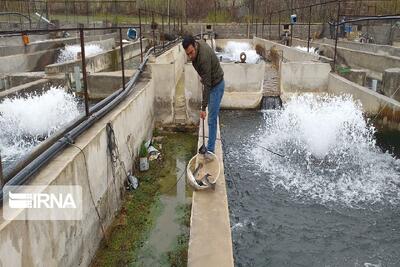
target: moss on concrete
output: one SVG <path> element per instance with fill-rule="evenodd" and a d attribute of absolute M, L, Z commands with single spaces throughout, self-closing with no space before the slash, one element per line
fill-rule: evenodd
<path fill-rule="evenodd" d="M 161 147 L 162 159 L 150 162 L 150 170 L 144 173 L 137 173 L 136 176 L 139 177 L 140 185 L 138 189 L 127 193 L 124 198 L 120 212 L 115 219 L 108 231 L 107 240 L 103 240 L 99 249 L 92 263 L 92 266 L 124 266 L 134 264 L 140 248 L 146 240 L 156 220 L 162 209 L 159 200 L 159 195 L 167 192 L 174 184 L 173 180 L 176 180 L 176 156 L 184 154 L 187 159 L 196 151 L 197 139 L 194 135 L 182 133 L 170 133 L 164 134 L 157 131 L 157 134 L 164 137 L 159 137 L 156 142 L 159 147 Z M 187 255 L 188 235 L 189 231 L 187 225 L 190 218 L 190 208 L 184 211 L 176 211 L 184 217 L 187 230 L 183 235 L 178 237 L 176 247 L 168 254 L 171 266 L 186 266 Z M 164 179 L 169 176 L 174 176 L 174 179 Z M 183 262 L 181 257 L 184 257 Z"/>

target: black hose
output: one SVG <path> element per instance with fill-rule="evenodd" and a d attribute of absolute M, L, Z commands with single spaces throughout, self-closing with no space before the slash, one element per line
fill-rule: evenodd
<path fill-rule="evenodd" d="M 91 110 L 93 113 L 85 120 L 72 129 L 27 165 L 5 184 L 9 186 L 16 186 L 25 184 L 36 172 L 68 145 L 74 142 L 75 139 L 89 128 L 96 122 L 103 117 L 134 91 L 134 87 L 138 81 L 141 73 L 142 73 L 151 53 L 155 47 L 149 49 L 145 55 L 143 62 L 140 65 L 137 72 L 132 77 L 126 85 L 127 85 L 125 90 L 120 89 L 110 96 L 107 101 L 102 101 L 96 105 Z M 0 201 L 2 202 L 4 198 L 8 193 L 1 190 L 0 193 Z M 178 38 L 166 44 L 170 45 L 180 39 Z"/>

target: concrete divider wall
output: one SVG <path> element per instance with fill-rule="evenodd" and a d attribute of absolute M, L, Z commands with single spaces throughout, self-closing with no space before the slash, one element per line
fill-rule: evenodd
<path fill-rule="evenodd" d="M 120 50 L 119 46 L 113 50 L 109 50 L 86 58 L 86 64 L 88 72 L 96 72 L 111 68 L 116 68 L 120 63 Z M 59 63 L 53 64 L 46 66 L 45 70 L 46 74 L 69 73 L 73 72 L 75 66 L 81 66 L 81 60 L 76 60 L 63 63 Z M 140 56 L 140 42 L 136 40 L 136 42 L 124 45 L 123 49 L 124 53 L 124 59 L 126 60 L 135 57 Z M 143 40 L 143 47 L 148 43 L 147 39 Z"/>
<path fill-rule="evenodd" d="M 281 79 L 280 87 L 282 94 L 288 93 L 317 92 L 322 92 L 327 91 L 328 87 L 328 79 L 331 68 L 330 64 L 326 63 L 306 62 L 284 62 L 281 65 L 280 81 Z"/>
<path fill-rule="evenodd" d="M 226 47 L 227 43 L 232 41 L 233 42 L 247 43 L 248 44 L 251 46 L 253 46 L 253 40 L 251 39 L 215 39 L 215 43 L 217 47 L 224 48 Z M 254 49 L 254 48 L 255 47 L 251 48 Z"/>
<path fill-rule="evenodd" d="M 81 42 L 78 35 L 75 37 L 61 38 L 45 40 L 41 40 L 37 42 L 31 41 L 31 43 L 25 46 L 21 43 L 18 42 L 18 45 L 14 44 L 7 46 L 0 46 L 0 57 L 9 56 L 19 54 L 35 53 L 36 52 L 51 49 L 64 47 L 62 46 L 67 45 L 79 44 Z M 101 41 L 108 39 L 115 39 L 116 33 L 111 33 L 107 34 L 94 36 L 85 36 L 85 42 Z M 34 36 L 33 34 L 29 37 Z"/>
<path fill-rule="evenodd" d="M 155 113 L 156 122 L 167 124 L 174 122 L 175 107 L 174 107 L 176 91 L 176 87 L 184 71 L 184 65 L 186 61 L 186 54 L 180 43 L 179 43 L 164 54 L 158 57 L 154 62 L 150 64 L 151 70 L 152 81 L 155 88 L 155 100 L 154 104 L 156 108 Z"/>
<path fill-rule="evenodd" d="M 400 102 L 380 94 L 369 89 L 352 82 L 334 73 L 330 73 L 328 83 L 328 92 L 334 94 L 351 94 L 353 98 L 359 100 L 362 104 L 363 111 L 370 115 L 374 115 L 379 114 L 378 117 L 383 123 L 393 128 L 400 130 Z"/>
<path fill-rule="evenodd" d="M 395 68 L 400 66 L 400 57 L 389 56 L 385 55 L 379 55 L 371 52 L 367 52 L 349 49 L 348 48 L 338 47 L 337 50 L 337 60 L 340 64 L 344 64 L 352 68 L 361 68 L 369 70 L 368 76 L 381 80 L 384 70 L 390 68 Z M 323 53 L 323 55 L 333 59 L 334 56 L 334 47 L 333 45 L 318 43 L 320 42 L 311 42 L 312 47 L 318 47 Z M 303 40 L 293 39 L 293 45 L 307 46 L 307 42 Z"/>
<path fill-rule="evenodd" d="M 258 45 L 262 46 L 265 50 L 269 50 L 273 47 L 274 47 L 278 50 L 282 51 L 284 60 L 291 61 L 317 61 L 319 60 L 319 56 L 317 55 L 298 50 L 275 42 L 255 37 L 253 40 L 254 44 L 254 46 Z"/>
<path fill-rule="evenodd" d="M 250 109 L 258 107 L 262 98 L 262 92 L 265 69 L 265 63 L 263 62 L 257 64 L 225 63 L 220 63 L 224 72 L 225 90 L 221 104 L 221 108 L 231 109 Z M 199 118 L 199 111 L 201 106 L 202 96 L 202 86 L 199 76 L 193 67 L 191 63 L 185 64 L 185 93 L 186 99 L 187 117 L 191 123 L 197 123 Z"/>
<path fill-rule="evenodd" d="M 52 49 L 48 50 L 42 51 L 26 54 L 22 54 L 0 57 L 0 73 L 7 74 L 16 72 L 35 71 L 40 71 L 44 70 L 45 66 L 51 64 L 55 61 L 58 54 L 59 49 Z"/>
<path fill-rule="evenodd" d="M 351 49 L 356 50 L 375 53 L 383 55 L 389 55 L 393 56 L 400 57 L 400 47 L 396 47 L 388 45 L 383 45 L 367 43 L 363 43 L 351 41 L 343 40 L 339 40 L 338 42 L 338 46 Z M 315 42 L 332 45 L 334 46 L 335 45 L 335 41 L 334 39 L 322 38 L 324 39 L 315 40 Z"/>
<path fill-rule="evenodd" d="M 254 25 L 249 24 L 245 23 L 208 23 L 209 24 L 213 25 L 213 28 L 217 35 L 217 38 L 227 39 L 232 38 L 252 38 L 257 32 L 257 36 L 262 37 L 274 39 L 279 39 L 279 24 L 268 26 L 270 25 L 264 25 L 264 30 L 261 23 L 254 23 Z M 194 34 L 206 31 L 206 27 L 207 23 L 193 23 L 189 23 L 188 25 L 184 25 L 184 31 Z M 308 25 L 296 25 L 294 29 L 294 34 L 300 38 L 307 38 L 308 32 Z M 323 24 L 317 24 L 315 25 L 311 25 L 311 33 L 322 33 Z M 283 23 L 281 26 L 280 33 L 283 34 Z M 264 22 L 267 23 L 268 21 Z"/>
<path fill-rule="evenodd" d="M 141 82 L 137 86 L 137 90 L 115 109 L 89 129 L 76 140 L 75 145 L 82 149 L 86 157 L 75 147 L 69 147 L 57 156 L 37 174 L 31 180 L 31 185 L 81 185 L 83 195 L 83 219 L 79 221 L 0 221 L 0 266 L 88 266 L 94 256 L 103 236 L 100 225 L 91 197 L 93 195 L 94 203 L 98 209 L 103 227 L 107 228 L 111 223 L 120 207 L 120 203 L 124 190 L 125 172 L 118 163 L 113 176 L 107 145 L 106 123 L 110 122 L 114 129 L 121 159 L 129 171 L 132 165 L 132 157 L 136 156 L 142 140 L 150 137 L 154 124 L 154 89 L 149 82 L 145 83 Z M 23 209 L 19 216 L 24 216 Z"/>

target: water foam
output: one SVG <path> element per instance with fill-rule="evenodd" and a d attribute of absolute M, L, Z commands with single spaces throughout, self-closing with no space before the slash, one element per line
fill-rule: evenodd
<path fill-rule="evenodd" d="M 78 102 L 73 95 L 69 94 L 61 88 L 52 87 L 47 91 L 40 95 L 36 93 L 31 93 L 24 97 L 20 96 L 4 99 L 0 104 L 0 127 L 1 131 L 0 142 L 0 149 L 3 161 L 13 160 L 22 156 L 43 140 L 66 124 L 74 119 L 79 115 Z"/>
<path fill-rule="evenodd" d="M 374 137 L 375 129 L 364 119 L 360 103 L 355 101 L 349 96 L 316 96 L 308 94 L 291 98 L 284 106 L 284 110 L 278 111 L 268 111 L 265 115 L 265 125 L 252 136 L 253 142 L 257 142 L 260 146 L 253 146 L 251 158 L 255 160 L 262 171 L 268 173 L 268 178 L 274 187 L 281 187 L 300 199 L 314 199 L 321 203 L 337 203 L 353 207 L 362 207 L 366 204 L 385 203 L 398 204 L 400 200 L 400 161 L 376 147 Z M 282 158 L 272 154 L 261 147 L 266 147 L 287 157 Z"/>
<path fill-rule="evenodd" d="M 299 49 L 298 50 L 314 54 L 317 55 L 319 55 L 319 51 L 318 49 L 314 47 L 310 47 L 309 50 L 309 52 L 307 51 L 307 47 L 297 46 L 295 46 L 295 49 Z"/>
<path fill-rule="evenodd" d="M 253 64 L 257 63 L 260 59 L 260 57 L 256 52 L 255 50 L 251 48 L 250 44 L 242 42 L 228 41 L 226 46 L 224 49 L 224 56 L 228 58 L 233 61 L 240 61 L 240 54 L 243 52 L 247 53 L 246 54 L 246 63 Z"/>
<path fill-rule="evenodd" d="M 61 63 L 77 59 L 77 56 L 78 52 L 81 52 L 81 46 L 79 45 L 66 45 L 62 50 L 61 48 L 60 53 L 56 61 L 57 63 Z M 89 44 L 85 45 L 85 55 L 86 57 L 94 55 L 100 53 L 104 51 L 98 44 Z"/>

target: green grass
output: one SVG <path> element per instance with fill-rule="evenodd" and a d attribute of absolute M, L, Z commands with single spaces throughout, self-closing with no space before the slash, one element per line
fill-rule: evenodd
<path fill-rule="evenodd" d="M 187 133 L 164 134 L 157 131 L 156 132 L 165 136 L 160 142 L 162 147 L 161 151 L 163 159 L 160 161 L 151 161 L 149 171 L 135 174 L 139 179 L 140 182 L 138 190 L 127 192 L 124 198 L 120 212 L 116 217 L 112 224 L 108 229 L 107 240 L 103 240 L 91 265 L 94 266 L 124 266 L 134 264 L 140 249 L 147 238 L 156 220 L 162 209 L 159 199 L 159 195 L 175 185 L 168 183 L 161 183 L 161 180 L 172 180 L 170 179 L 161 179 L 167 176 L 172 175 L 176 177 L 176 155 L 183 153 L 188 157 L 196 152 L 197 139 L 194 135 Z M 177 237 L 176 245 L 167 256 L 172 266 L 186 266 L 190 218 L 190 208 L 185 206 L 177 210 L 184 232 L 181 236 Z"/>

